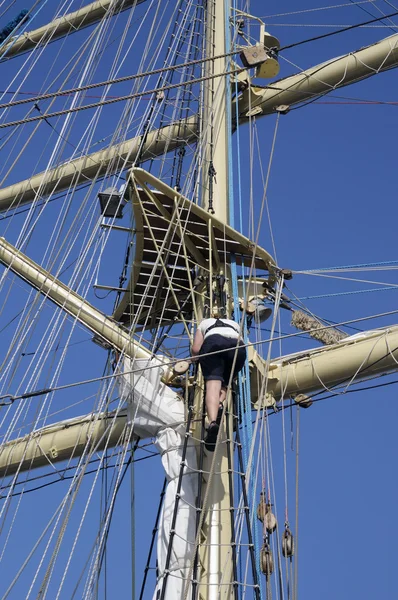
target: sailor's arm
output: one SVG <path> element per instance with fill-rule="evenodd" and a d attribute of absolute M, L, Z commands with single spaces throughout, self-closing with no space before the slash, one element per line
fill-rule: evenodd
<path fill-rule="evenodd" d="M 203 345 L 204 337 L 199 327 L 196 331 L 193 344 L 191 350 L 191 356 L 196 357 L 199 353 L 202 346 Z"/>

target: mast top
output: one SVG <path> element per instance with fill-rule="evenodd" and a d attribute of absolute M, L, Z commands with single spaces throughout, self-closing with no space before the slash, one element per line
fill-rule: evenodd
<path fill-rule="evenodd" d="M 192 312 L 192 294 L 200 294 L 199 290 L 190 291 L 190 274 L 200 268 L 205 272 L 231 262 L 231 254 L 235 256 L 238 263 L 250 268 L 254 259 L 254 268 L 267 271 L 275 265 L 273 257 L 265 250 L 223 222 L 218 218 L 192 202 L 175 190 L 141 168 L 135 168 L 130 171 L 130 192 L 136 227 L 135 254 L 129 284 L 114 314 L 115 319 L 127 324 L 135 319 L 138 324 L 147 322 L 150 313 L 151 326 L 155 327 L 162 323 L 173 321 Z M 157 291 L 156 307 L 152 305 L 152 299 L 148 297 L 146 309 L 143 295 L 149 286 Z M 185 250 L 180 250 L 183 243 Z"/>

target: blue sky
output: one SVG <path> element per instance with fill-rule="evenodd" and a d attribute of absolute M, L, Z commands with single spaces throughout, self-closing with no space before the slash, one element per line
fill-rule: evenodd
<path fill-rule="evenodd" d="M 392 387 L 324 401 L 302 413 L 300 475 L 299 597 L 316 599 L 388 597 L 392 595 L 395 581 L 393 561 L 393 539 L 397 529 L 390 518 L 393 513 L 397 488 L 394 466 L 397 453 L 395 432 L 396 394 Z M 393 137 L 397 121 L 396 107 L 356 104 L 314 104 L 287 115 L 282 121 L 270 186 L 270 199 L 279 263 L 294 269 L 314 268 L 396 260 L 394 240 L 395 190 L 394 171 L 395 156 Z M 315 313 L 337 322 L 396 309 L 396 292 L 393 290 L 305 301 Z M 302 68 L 358 48 L 390 34 L 390 29 L 359 29 L 286 52 L 286 57 Z M 357 6 L 340 8 L 269 20 L 269 29 L 280 37 L 282 45 L 323 33 L 325 28 L 271 27 L 273 22 L 351 24 L 370 18 Z M 333 100 L 334 95 L 369 100 L 395 101 L 396 96 L 396 74 L 392 71 L 332 94 L 324 100 Z M 298 296 L 339 293 L 367 289 L 373 285 L 298 275 L 289 285 Z M 303 3 L 291 2 L 267 3 L 267 14 L 328 5 L 320 1 Z M 355 273 L 354 277 L 397 284 L 395 271 L 379 273 Z M 396 323 L 393 317 L 357 325 L 366 329 Z M 394 10 L 385 3 L 377 1 L 376 6 L 388 13 Z M 377 8 L 362 4 L 376 16 Z"/>
<path fill-rule="evenodd" d="M 298 270 L 398 261 L 396 245 L 396 154 L 397 104 L 370 104 L 365 101 L 398 102 L 397 73 L 393 70 L 341 90 L 280 118 L 268 191 L 268 201 L 279 266 Z M 300 500 L 298 550 L 299 572 L 299 597 L 308 600 L 345 600 L 392 596 L 395 585 L 395 540 L 398 532 L 394 517 L 398 487 L 395 469 L 397 458 L 396 425 L 398 414 L 395 385 L 321 401 L 301 413 L 300 448 Z M 335 323 L 396 310 L 397 289 L 361 293 L 388 284 L 398 285 L 396 270 L 364 271 L 337 275 L 371 281 L 367 283 L 297 274 L 288 287 L 299 298 L 330 295 L 303 301 L 314 313 Z M 282 46 L 371 18 L 364 9 L 377 16 L 394 11 L 393 3 L 380 0 L 355 5 L 341 0 L 339 8 L 312 10 L 328 6 L 327 0 L 272 0 L 267 2 L 251 1 L 250 12 L 263 18 L 269 31 L 280 39 Z M 280 78 L 389 36 L 394 32 L 379 22 L 376 27 L 362 28 L 282 52 Z M 130 598 L 130 485 L 127 479 L 116 503 L 107 559 L 108 597 Z M 24 497 L 1 570 L 13 569 L 21 560 L 21 539 L 32 544 L 66 491 L 62 483 L 30 494 Z M 137 580 L 141 579 L 163 477 L 157 457 L 136 464 L 136 560 Z M 67 355 L 60 382 L 65 383 L 102 375 L 107 356 L 89 341 L 90 335 L 79 329 L 72 340 L 82 343 Z M 47 139 L 54 145 L 57 136 L 43 124 L 30 149 L 7 177 L 6 184 L 20 180 L 43 168 L 48 158 Z M 277 511 L 283 526 L 284 494 L 282 412 L 270 418 Z M 23 84 L 24 92 L 38 92 L 53 63 L 64 64 L 76 47 L 56 42 Z M 98 275 L 102 284 L 117 282 L 126 240 L 120 238 L 108 244 Z M 55 201 L 40 222 L 26 252 L 40 262 L 44 252 L 44 241 L 60 210 Z M 263 168 L 267 167 L 276 118 L 272 116 L 256 121 Z M 7 287 L 2 290 L 6 304 L 1 316 L 0 327 L 4 327 L 25 303 L 28 291 L 25 285 L 21 297 L 13 287 L 8 298 Z M 82 553 L 75 559 L 79 563 L 90 544 L 100 512 L 100 492 L 98 488 L 85 525 Z M 103 112 L 93 143 L 112 133 L 121 113 L 121 104 Z M 312 348 L 314 343 L 300 336 L 272 347 L 272 356 Z M 289 516 L 294 530 L 294 455 L 285 439 L 288 467 Z M 55 407 L 59 408 L 97 392 L 97 384 L 72 394 L 68 391 L 56 395 Z M 27 348 L 33 352 L 54 310 L 48 303 Z M 1 224 L 1 234 L 15 243 L 25 215 Z M 355 324 L 363 330 L 398 323 L 396 315 Z M 9 82 L 23 58 L 1 64 L 2 84 Z M 68 141 L 76 145 L 89 117 L 80 115 Z M 90 290 L 89 299 L 105 312 L 112 312 L 113 296 L 100 301 Z M 269 226 L 264 221 L 259 243 L 272 253 Z M 65 221 L 69 222 L 76 213 L 84 194 L 76 193 Z M 55 8 L 44 2 L 36 24 L 45 23 Z M 30 3 L 19 1 L 0 20 L 4 24 L 20 10 Z M 94 78 L 109 72 L 113 54 L 108 52 Z M 27 573 L 10 598 L 22 598 L 31 573 Z M 247 190 L 248 155 L 242 152 L 243 190 Z M 12 327 L 2 332 L 2 357 L 12 338 Z M 138 58 L 134 54 L 121 70 L 124 75 L 132 72 Z M 18 152 L 9 145 L 2 149 L 4 164 Z M 93 401 L 89 399 L 70 414 L 89 412 Z M 25 108 L 9 112 L 3 120 L 24 116 Z M 255 196 L 262 197 L 257 158 Z M 248 139 L 249 125 L 240 128 L 242 148 Z M 41 383 L 52 374 L 54 366 L 49 359 Z M 286 314 L 282 315 L 282 330 L 292 332 Z M 65 160 L 74 150 L 68 143 L 60 154 Z M 87 202 L 88 212 L 96 204 L 95 191 Z M 82 32 L 73 37 L 76 46 L 88 32 Z M 71 538 L 77 526 L 78 517 L 69 525 Z M 87 494 L 91 479 L 88 475 L 81 495 Z M 243 212 L 247 211 L 248 201 L 244 192 L 242 196 Z M 72 581 L 62 597 L 69 598 L 73 587 Z M 116 33 L 121 31 L 124 17 L 117 20 Z M 19 361 L 17 375 L 27 368 Z M 106 598 L 102 581 L 99 598 Z M 286 427 L 290 429 L 289 416 L 286 411 Z M 121 87 L 114 93 L 123 93 L 128 87 Z M 77 245 L 71 258 L 80 252 Z M 395 381 L 392 376 L 382 381 Z"/>

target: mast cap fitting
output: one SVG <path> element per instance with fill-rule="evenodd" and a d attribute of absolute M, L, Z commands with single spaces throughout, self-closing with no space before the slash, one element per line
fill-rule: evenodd
<path fill-rule="evenodd" d="M 313 403 L 312 399 L 308 396 L 304 394 L 299 394 L 294 397 L 294 401 L 301 407 L 304 408 L 309 408 Z"/>
<path fill-rule="evenodd" d="M 267 50 L 279 50 L 280 48 L 280 43 L 279 39 L 272 35 L 268 32 L 264 31 L 263 40 L 264 45 Z"/>
<path fill-rule="evenodd" d="M 258 44 L 251 46 L 246 47 L 242 49 L 239 56 L 245 68 L 253 68 L 259 66 L 267 60 L 268 56 L 266 52 L 263 44 Z"/>
<path fill-rule="evenodd" d="M 287 269 L 282 269 L 280 272 L 283 276 L 285 280 L 290 280 L 293 278 L 293 274 L 291 270 Z"/>
<path fill-rule="evenodd" d="M 272 57 L 268 54 L 266 59 L 261 65 L 257 66 L 256 77 L 264 79 L 274 78 L 278 75 L 280 70 L 280 66 L 275 53 Z"/>
<path fill-rule="evenodd" d="M 289 113 L 288 112 L 290 111 L 290 106 L 288 105 L 283 104 L 281 105 L 280 105 L 275 108 L 276 112 L 277 112 L 284 115 Z"/>

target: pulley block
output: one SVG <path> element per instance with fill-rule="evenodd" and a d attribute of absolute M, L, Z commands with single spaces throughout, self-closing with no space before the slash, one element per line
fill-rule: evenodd
<path fill-rule="evenodd" d="M 265 500 L 265 492 L 260 492 L 260 501 L 258 505 L 257 512 L 257 516 L 260 521 L 264 524 L 264 529 L 270 534 L 274 532 L 277 526 L 277 521 L 275 516 L 272 512 L 271 507 L 272 507 L 271 503 L 267 503 Z"/>
<path fill-rule="evenodd" d="M 264 519 L 266 511 L 266 502 L 264 496 L 264 491 L 260 492 L 260 500 L 257 509 L 257 517 L 259 521 L 264 522 Z"/>
<path fill-rule="evenodd" d="M 294 543 L 294 539 L 293 535 L 288 527 L 286 527 L 282 535 L 282 553 L 285 558 L 292 557 L 294 554 L 295 547 Z"/>
<path fill-rule="evenodd" d="M 268 578 L 274 571 L 274 564 L 272 552 L 268 544 L 269 543 L 264 543 L 261 549 L 260 554 L 260 565 L 262 573 Z"/>
<path fill-rule="evenodd" d="M 312 399 L 308 396 L 304 394 L 296 394 L 298 395 L 294 396 L 294 400 L 300 407 L 305 408 L 309 408 L 313 403 Z"/>
<path fill-rule="evenodd" d="M 271 511 L 271 505 L 267 503 L 267 510 L 265 515 L 264 524 L 266 531 L 270 534 L 274 532 L 277 526 L 277 521 L 275 516 Z"/>

